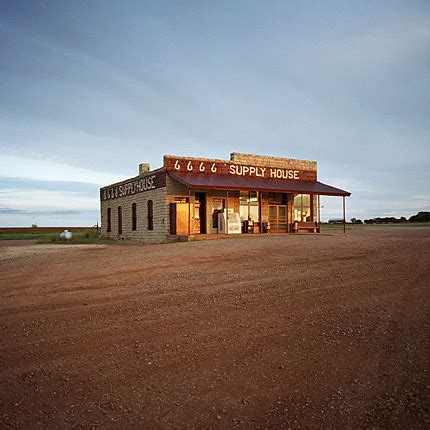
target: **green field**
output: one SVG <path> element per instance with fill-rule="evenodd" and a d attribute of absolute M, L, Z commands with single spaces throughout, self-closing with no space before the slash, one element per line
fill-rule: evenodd
<path fill-rule="evenodd" d="M 33 240 L 38 243 L 85 244 L 110 243 L 123 243 L 110 239 L 102 238 L 99 231 L 90 227 L 42 227 L 32 228 L 0 228 L 0 240 Z M 369 225 L 363 224 L 346 224 L 346 231 L 365 229 L 391 228 L 395 229 L 400 228 L 430 228 L 430 223 L 402 223 L 396 224 L 373 224 Z M 321 224 L 321 232 L 326 232 L 343 231 L 343 224 Z M 73 238 L 70 240 L 64 240 L 59 238 L 59 234 L 66 229 L 73 232 Z"/>
<path fill-rule="evenodd" d="M 38 242 L 36 243 L 60 243 L 81 244 L 104 243 L 111 243 L 112 240 L 101 238 L 99 231 L 90 227 L 39 227 L 35 228 L 0 228 L 0 240 L 33 240 Z M 59 239 L 59 234 L 66 229 L 73 233 L 72 239 L 68 240 Z"/>
<path fill-rule="evenodd" d="M 356 230 L 365 229 L 390 228 L 421 228 L 430 227 L 430 222 L 412 222 L 408 223 L 397 223 L 375 224 L 356 224 L 346 223 L 346 229 L 347 231 L 352 229 Z M 328 231 L 343 230 L 343 224 L 331 224 L 321 223 L 321 231 Z"/>

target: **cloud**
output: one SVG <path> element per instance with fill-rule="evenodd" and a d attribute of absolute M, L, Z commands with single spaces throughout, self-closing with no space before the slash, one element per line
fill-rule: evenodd
<path fill-rule="evenodd" d="M 381 66 L 388 67 L 406 62 L 412 57 L 418 54 L 428 53 L 428 47 L 430 43 L 430 20 L 428 16 L 406 15 L 399 17 L 393 18 L 383 22 L 379 22 L 370 27 L 338 39 L 317 45 L 319 53 L 322 59 L 328 59 L 335 64 L 342 65 L 348 73 L 359 75 L 366 71 L 378 70 Z"/>
<path fill-rule="evenodd" d="M 80 167 L 71 166 L 66 163 L 60 163 L 47 160 L 42 160 L 38 158 L 29 158 L 6 154 L 2 154 L 0 158 L 0 170 L 3 178 L 7 177 L 12 178 L 22 178 L 26 180 L 46 181 L 69 182 L 82 182 L 90 184 L 104 185 L 116 182 L 125 178 L 120 174 L 105 173 L 98 171 Z M 137 176 L 137 165 L 135 170 L 130 176 Z"/>
<path fill-rule="evenodd" d="M 22 190 L 31 191 L 37 190 L 50 191 L 61 191 L 77 193 L 84 195 L 90 195 L 94 197 L 98 195 L 100 187 L 97 184 L 84 182 L 60 181 L 37 180 L 19 177 L 0 177 L 0 188 L 3 194 L 7 192 L 12 193 L 17 190 L 22 191 Z"/>
<path fill-rule="evenodd" d="M 90 226 L 100 223 L 98 210 L 53 210 L 45 210 L 47 209 L 36 210 L 14 209 L 15 208 L 2 207 L 0 210 L 0 227 L 9 227 L 30 226 L 33 224 L 40 226 Z"/>
<path fill-rule="evenodd" d="M 97 209 L 99 205 L 99 194 L 91 195 L 84 195 L 78 192 L 58 191 L 34 190 L 11 190 L 7 193 L 0 195 L 0 205 L 3 207 L 31 210 L 46 209 L 50 210 L 65 209 L 72 210 L 77 209 L 81 210 L 88 209 Z"/>
<path fill-rule="evenodd" d="M 90 213 L 92 214 L 95 211 L 89 210 L 32 210 L 28 210 L 8 208 L 0 207 L 0 215 L 22 215 L 45 216 L 57 216 L 57 215 L 61 216 L 66 215 L 66 216 L 73 215 L 82 215 Z"/>

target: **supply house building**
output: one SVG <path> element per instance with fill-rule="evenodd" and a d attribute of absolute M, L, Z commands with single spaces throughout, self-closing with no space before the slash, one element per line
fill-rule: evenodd
<path fill-rule="evenodd" d="M 228 234 L 276 234 L 319 232 L 320 219 L 319 208 L 319 195 L 339 196 L 343 197 L 343 219 L 345 219 L 345 197 L 351 193 L 317 181 L 317 162 L 311 161 L 236 153 L 232 153 L 229 160 L 206 159 L 172 156 L 164 156 L 163 167 L 151 171 L 148 164 L 140 164 L 138 176 L 104 187 L 100 189 L 101 231 L 103 236 L 120 240 L 130 240 L 159 243 L 177 239 L 188 240 L 222 237 Z"/>

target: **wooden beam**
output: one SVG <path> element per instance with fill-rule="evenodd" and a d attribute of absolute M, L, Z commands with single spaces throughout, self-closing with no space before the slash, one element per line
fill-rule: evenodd
<path fill-rule="evenodd" d="M 259 219 L 259 233 L 262 234 L 262 220 L 261 216 L 262 206 L 262 197 L 263 193 L 258 191 L 257 190 L 258 201 Z"/>
<path fill-rule="evenodd" d="M 229 193 L 227 189 L 226 192 L 226 220 L 225 224 L 226 230 L 226 234 L 228 234 L 228 203 Z"/>
<path fill-rule="evenodd" d="M 188 236 L 192 235 L 191 234 L 191 189 L 189 186 L 188 191 Z"/>
<path fill-rule="evenodd" d="M 320 196 L 318 193 L 317 198 L 318 214 L 318 224 L 319 226 L 321 222 L 320 213 L 321 205 L 320 200 Z"/>
<path fill-rule="evenodd" d="M 343 196 L 343 232 L 346 233 L 346 227 L 345 210 L 345 196 Z"/>

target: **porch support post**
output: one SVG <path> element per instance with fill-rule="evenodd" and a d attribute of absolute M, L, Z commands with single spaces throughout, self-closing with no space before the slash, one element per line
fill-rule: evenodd
<path fill-rule="evenodd" d="M 225 207 L 226 213 L 226 220 L 225 224 L 226 228 L 226 234 L 228 234 L 228 204 L 229 193 L 227 189 L 226 191 L 226 209 Z"/>
<path fill-rule="evenodd" d="M 320 196 L 318 193 L 317 198 L 318 214 L 318 225 L 320 226 L 321 221 L 320 214 L 320 207 L 321 209 L 320 200 Z"/>
<path fill-rule="evenodd" d="M 191 189 L 189 186 L 188 191 L 188 236 L 192 235 L 191 234 Z"/>
<path fill-rule="evenodd" d="M 262 220 L 261 216 L 262 206 L 262 197 L 263 193 L 258 191 L 257 193 L 258 197 L 259 222 L 259 233 L 262 234 Z"/>
<path fill-rule="evenodd" d="M 346 226 L 345 209 L 345 196 L 343 196 L 343 232 L 346 233 Z"/>

